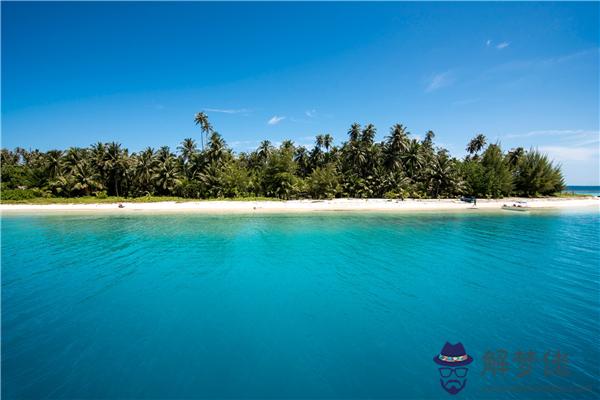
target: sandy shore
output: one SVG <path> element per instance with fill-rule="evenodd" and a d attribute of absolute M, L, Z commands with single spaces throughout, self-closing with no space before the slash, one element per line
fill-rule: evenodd
<path fill-rule="evenodd" d="M 456 211 L 472 209 L 474 205 L 453 199 L 429 200 L 407 200 L 363 199 L 335 199 L 331 200 L 260 201 L 210 201 L 186 202 L 122 203 L 124 208 L 118 208 L 118 204 L 74 204 L 28 205 L 24 204 L 12 205 L 4 204 L 0 206 L 0 211 L 4 214 L 30 212 L 119 212 L 125 213 L 130 212 L 164 213 L 179 212 L 222 213 L 286 213 L 324 211 L 385 211 L 396 212 L 419 211 Z M 600 198 L 547 198 L 526 200 L 532 209 L 561 209 L 570 208 L 593 207 L 600 209 Z M 477 199 L 477 209 L 488 210 L 501 209 L 502 205 L 520 199 L 482 200 Z"/>

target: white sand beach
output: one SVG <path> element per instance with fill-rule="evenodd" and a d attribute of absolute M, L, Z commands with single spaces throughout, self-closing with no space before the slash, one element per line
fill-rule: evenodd
<path fill-rule="evenodd" d="M 118 203 L 102 204 L 52 204 L 48 205 L 4 204 L 0 205 L 0 212 L 8 214 L 12 213 L 67 212 L 114 212 L 127 213 L 132 212 L 155 213 L 187 213 L 191 212 L 208 213 L 287 213 L 310 212 L 343 211 L 394 212 L 429 211 L 455 211 L 476 209 L 483 210 L 500 210 L 504 204 L 509 204 L 515 201 L 526 201 L 531 209 L 563 209 L 587 207 L 597 207 L 600 211 L 600 198 L 588 197 L 590 198 L 550 198 L 528 199 L 511 198 L 486 200 L 478 198 L 476 208 L 471 204 L 455 199 L 424 200 L 350 199 L 274 201 L 203 201 L 131 203 L 122 202 L 123 208 L 118 208 Z"/>

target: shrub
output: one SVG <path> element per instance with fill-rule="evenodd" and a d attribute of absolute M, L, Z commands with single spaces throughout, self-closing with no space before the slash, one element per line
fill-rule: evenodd
<path fill-rule="evenodd" d="M 0 192 L 0 198 L 3 200 L 24 200 L 36 198 L 40 197 L 44 197 L 44 193 L 38 189 L 5 189 Z"/>

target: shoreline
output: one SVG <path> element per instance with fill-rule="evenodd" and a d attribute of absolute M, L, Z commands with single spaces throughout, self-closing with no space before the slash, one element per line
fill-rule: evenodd
<path fill-rule="evenodd" d="M 83 212 L 98 213 L 102 212 L 123 213 L 194 213 L 217 214 L 240 213 L 295 213 L 325 211 L 336 212 L 398 212 L 435 211 L 492 210 L 501 210 L 503 204 L 508 204 L 514 201 L 527 201 L 531 210 L 546 209 L 569 209 L 587 207 L 596 207 L 600 211 L 600 198 L 548 198 L 532 199 L 516 198 L 494 199 L 478 199 L 476 208 L 471 204 L 455 199 L 434 199 L 420 200 L 410 199 L 404 200 L 368 199 L 299 200 L 279 201 L 196 201 L 182 202 L 171 201 L 144 203 L 134 203 L 122 202 L 124 208 L 119 208 L 117 203 L 89 204 L 47 204 L 43 205 L 29 204 L 0 204 L 0 210 L 1 214 L 24 213 Z"/>

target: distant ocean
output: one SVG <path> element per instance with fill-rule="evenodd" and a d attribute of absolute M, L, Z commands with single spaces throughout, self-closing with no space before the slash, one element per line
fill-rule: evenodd
<path fill-rule="evenodd" d="M 600 305 L 599 286 L 600 214 L 596 208 L 560 211 L 387 214 L 232 215 L 35 215 L 2 217 L 2 353 L 2 399 L 256 398 L 401 399 L 557 398 L 564 399 L 597 399 L 600 395 Z M 474 361 L 468 367 L 467 384 L 459 396 L 450 396 L 441 388 L 439 366 L 434 362 L 446 342 L 461 342 Z"/>
<path fill-rule="evenodd" d="M 567 189 L 564 191 L 570 193 L 572 192 L 578 194 L 586 194 L 596 196 L 600 196 L 600 186 L 567 186 Z"/>

